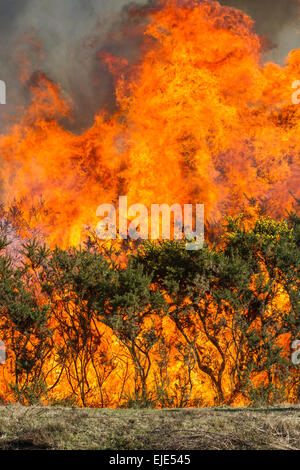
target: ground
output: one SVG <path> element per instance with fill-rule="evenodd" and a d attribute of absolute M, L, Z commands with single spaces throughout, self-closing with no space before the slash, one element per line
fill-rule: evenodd
<path fill-rule="evenodd" d="M 16 405 L 0 406 L 0 450 L 9 449 L 75 449 L 82 450 L 93 449 L 102 450 L 106 449 L 115 450 L 189 450 L 196 449 L 203 450 L 240 449 L 300 449 L 300 407 L 287 407 L 263 409 L 206 408 L 202 409 L 131 410 L 91 409 L 40 407 L 24 407 Z"/>

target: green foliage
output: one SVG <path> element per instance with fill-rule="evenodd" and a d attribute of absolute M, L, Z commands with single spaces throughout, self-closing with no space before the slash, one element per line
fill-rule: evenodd
<path fill-rule="evenodd" d="M 80 248 L 50 250 L 35 239 L 23 243 L 18 264 L 10 252 L 8 238 L 0 237 L 0 336 L 9 346 L 9 354 L 13 364 L 11 388 L 17 400 L 24 404 L 38 403 L 42 400 L 50 403 L 61 378 L 68 381 L 72 399 L 84 406 L 88 406 L 98 386 L 99 407 L 111 403 L 105 382 L 115 373 L 118 363 L 132 364 L 134 372 L 132 391 L 123 390 L 129 377 L 125 374 L 119 400 L 125 407 L 188 406 L 205 403 L 201 395 L 198 401 L 192 395 L 195 380 L 200 383 L 208 383 L 216 404 L 230 404 L 242 397 L 252 404 L 278 402 L 299 396 L 299 367 L 292 365 L 286 349 L 282 345 L 282 339 L 289 333 L 291 340 L 299 338 L 300 324 L 299 296 L 300 240 L 300 220 L 296 213 L 290 213 L 286 219 L 279 221 L 260 217 L 250 229 L 242 216 L 227 219 L 220 244 L 193 251 L 185 250 L 185 241 L 144 242 L 137 251 L 128 253 L 126 266 L 117 262 L 111 250 L 99 249 L 91 243 Z M 170 342 L 161 324 L 167 316 L 176 331 L 176 341 Z M 121 357 L 115 356 L 103 333 L 105 327 L 120 347 Z M 176 383 L 170 383 L 171 360 L 181 364 Z M 288 300 L 286 309 L 279 303 L 282 295 Z M 54 369 L 57 379 L 49 383 L 49 378 Z M 49 366 L 49 359 L 54 361 L 53 370 Z"/>

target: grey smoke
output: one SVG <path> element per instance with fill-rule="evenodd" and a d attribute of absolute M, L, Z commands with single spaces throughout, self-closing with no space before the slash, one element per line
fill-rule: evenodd
<path fill-rule="evenodd" d="M 29 103 L 29 95 L 26 85 L 20 83 L 19 76 L 21 71 L 19 55 L 25 56 L 30 60 L 32 73 L 38 70 L 42 71 L 48 77 L 58 83 L 64 91 L 67 98 L 72 101 L 75 125 L 75 130 L 79 130 L 90 125 L 94 114 L 101 106 L 110 105 L 109 97 L 112 92 L 111 78 L 108 72 L 102 68 L 97 53 L 107 40 L 107 34 L 112 26 L 119 20 L 122 7 L 127 4 L 127 0 L 1 0 L 0 7 L 0 61 L 1 79 L 7 83 L 7 106 L 0 107 L 0 124 L 4 132 L 8 114 L 11 118 L 8 122 L 14 122 L 15 115 L 23 111 L 19 108 Z M 33 43 L 28 37 L 39 39 L 44 57 L 35 48 Z M 137 4 L 142 4 L 145 0 L 137 0 Z"/>
<path fill-rule="evenodd" d="M 28 103 L 29 97 L 27 89 L 19 80 L 20 67 L 18 58 L 21 53 L 30 59 L 32 72 L 39 70 L 45 73 L 48 77 L 61 85 L 66 97 L 72 101 L 74 112 L 73 130 L 80 131 L 92 123 L 95 112 L 101 107 L 106 107 L 110 111 L 113 106 L 113 86 L 110 74 L 102 66 L 97 56 L 98 52 L 104 49 L 124 56 L 130 60 L 135 60 L 138 50 L 139 34 L 130 35 L 130 31 L 144 22 L 145 12 L 130 20 L 125 7 L 129 0 L 0 0 L 0 79 L 7 83 L 7 105 L 0 107 L 0 124 L 4 132 L 8 114 L 13 122 L 21 107 Z M 243 9 L 253 17 L 259 34 L 266 35 L 273 46 L 268 52 L 267 58 L 280 63 L 291 49 L 299 47 L 298 28 L 298 0 L 221 0 L 221 3 Z M 40 40 L 44 59 L 29 39 L 27 35 Z M 136 8 L 143 5 L 155 5 L 155 0 L 135 0 Z M 120 25 L 124 26 L 128 21 L 127 34 L 120 33 Z"/>
<path fill-rule="evenodd" d="M 278 63 L 282 63 L 289 52 L 293 49 L 299 48 L 300 38 L 299 36 L 300 32 L 299 24 L 300 14 L 300 4 L 299 0 L 221 0 L 220 3 L 238 8 L 251 16 L 255 21 L 257 32 L 261 35 L 265 35 L 270 42 L 271 48 L 265 56 L 266 60 L 270 60 Z"/>

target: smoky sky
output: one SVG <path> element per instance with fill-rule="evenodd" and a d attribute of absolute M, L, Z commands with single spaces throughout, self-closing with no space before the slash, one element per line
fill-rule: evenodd
<path fill-rule="evenodd" d="M 73 107 L 74 123 L 69 125 L 78 132 L 91 125 L 94 115 L 99 108 L 106 107 L 109 111 L 113 106 L 113 86 L 110 74 L 101 65 L 98 57 L 99 51 L 104 49 L 123 56 L 130 60 L 134 60 L 138 50 L 139 35 L 124 34 L 120 32 L 126 22 L 130 22 L 127 31 L 146 21 L 145 12 L 133 21 L 128 12 L 135 8 L 142 11 L 144 4 L 148 7 L 155 4 L 155 0 L 138 0 L 128 6 L 128 0 L 0 0 L 0 54 L 1 80 L 5 80 L 7 87 L 7 106 L 0 106 L 0 125 L 3 132 L 7 124 L 7 116 L 11 116 L 9 122 L 13 122 L 16 116 L 29 101 L 29 95 L 25 85 L 20 83 L 20 57 L 27 57 L 31 72 L 41 71 L 60 85 Z M 299 0 L 220 0 L 222 4 L 239 8 L 246 12 L 255 20 L 257 33 L 268 37 L 270 45 L 266 59 L 282 63 L 290 50 L 299 47 Z"/>
<path fill-rule="evenodd" d="M 299 25 L 300 15 L 300 4 L 299 0 L 225 0 L 220 3 L 239 8 L 243 11 L 251 16 L 255 20 L 256 30 L 259 34 L 267 37 L 270 43 L 271 48 L 266 58 L 275 62 L 282 63 L 287 55 L 292 49 L 299 48 L 300 40 L 300 29 Z"/>

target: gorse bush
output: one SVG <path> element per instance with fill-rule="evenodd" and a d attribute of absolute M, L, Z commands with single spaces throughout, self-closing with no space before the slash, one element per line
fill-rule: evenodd
<path fill-rule="evenodd" d="M 247 229 L 242 217 L 228 219 L 219 245 L 207 246 L 198 251 L 187 251 L 182 241 L 143 242 L 136 250 L 127 249 L 125 262 L 118 262 L 118 254 L 112 247 L 99 249 L 91 240 L 85 247 L 64 250 L 57 248 L 51 250 L 34 239 L 25 241 L 17 252 L 9 249 L 10 243 L 4 234 L 0 241 L 0 336 L 7 346 L 7 362 L 0 366 L 0 399 L 26 404 L 41 403 L 49 404 L 70 403 L 82 406 L 159 407 L 180 407 L 231 404 L 268 404 L 299 401 L 299 366 L 291 362 L 291 343 L 299 337 L 299 321 L 300 218 L 294 213 L 281 222 L 262 217 Z"/>

